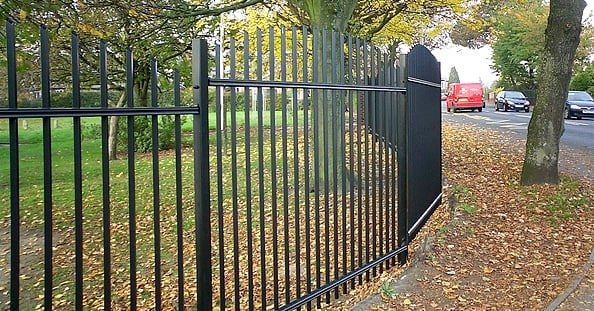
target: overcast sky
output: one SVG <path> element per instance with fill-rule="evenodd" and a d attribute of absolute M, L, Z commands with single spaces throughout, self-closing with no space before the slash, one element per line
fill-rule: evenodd
<path fill-rule="evenodd" d="M 492 63 L 491 56 L 492 51 L 490 47 L 484 47 L 480 49 L 471 49 L 459 46 L 452 45 L 442 49 L 433 50 L 433 54 L 441 64 L 442 79 L 448 80 L 451 68 L 455 66 L 461 82 L 477 82 L 481 81 L 486 85 L 490 85 L 497 80 L 497 75 L 489 68 Z M 594 0 L 586 0 L 587 4 L 584 14 L 585 17 L 591 15 L 594 8 Z"/>

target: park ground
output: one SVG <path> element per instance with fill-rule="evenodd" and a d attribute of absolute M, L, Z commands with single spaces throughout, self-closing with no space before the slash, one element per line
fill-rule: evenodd
<path fill-rule="evenodd" d="M 444 201 L 412 244 L 409 264 L 379 274 L 374 280 L 352 291 L 340 301 L 331 305 L 330 309 L 359 310 L 544 310 L 553 307 L 557 310 L 594 310 L 593 292 L 594 279 L 591 254 L 594 244 L 594 182 L 591 170 L 593 157 L 586 152 L 562 147 L 560 160 L 561 184 L 521 187 L 519 182 L 524 154 L 524 140 L 515 136 L 458 124 L 443 123 L 443 149 Z"/>

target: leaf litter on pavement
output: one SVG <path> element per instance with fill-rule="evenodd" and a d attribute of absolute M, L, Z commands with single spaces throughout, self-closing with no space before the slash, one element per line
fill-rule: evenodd
<path fill-rule="evenodd" d="M 594 185 L 591 179 L 575 175 L 580 168 L 589 169 L 591 157 L 578 151 L 561 148 L 561 167 L 562 181 L 559 185 L 541 185 L 522 187 L 519 183 L 524 154 L 524 142 L 498 132 L 460 124 L 444 123 L 442 127 L 444 191 L 444 201 L 411 246 L 411 262 L 404 267 L 388 271 L 377 278 L 375 282 L 353 292 L 344 302 L 343 308 L 386 310 L 543 310 L 568 286 L 587 260 L 594 245 Z M 397 290 L 391 298 L 381 294 L 389 283 Z M 573 169 L 565 170 L 563 164 L 570 159 Z M 380 298 L 370 299 L 372 295 Z"/>

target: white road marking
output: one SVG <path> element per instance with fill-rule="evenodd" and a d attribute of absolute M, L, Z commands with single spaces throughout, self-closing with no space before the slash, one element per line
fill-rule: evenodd
<path fill-rule="evenodd" d="M 578 126 L 586 126 L 589 124 L 578 122 L 565 120 L 565 124 L 568 124 Z"/>
<path fill-rule="evenodd" d="M 527 129 L 527 127 L 528 123 L 509 123 L 507 124 L 499 126 L 502 128 L 515 129 Z"/>

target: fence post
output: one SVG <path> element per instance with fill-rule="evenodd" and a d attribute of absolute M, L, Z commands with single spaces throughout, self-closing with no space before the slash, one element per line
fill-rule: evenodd
<path fill-rule="evenodd" d="M 208 97 L 208 63 L 207 42 L 203 39 L 193 39 L 192 44 L 192 67 L 193 101 L 197 113 L 193 114 L 193 138 L 194 160 L 194 185 L 196 237 L 196 257 L 197 299 L 197 310 L 212 310 L 211 239 L 210 214 L 210 189 L 209 166 Z"/>
<path fill-rule="evenodd" d="M 20 278 L 20 223 L 19 160 L 18 125 L 18 118 L 9 118 L 10 174 L 10 192 L 11 196 L 10 201 L 10 251 L 10 310 L 19 310 Z M 6 33 L 8 88 L 8 107 L 12 109 L 17 109 L 17 84 L 16 61 L 16 43 L 15 26 L 13 20 L 6 20 Z"/>

